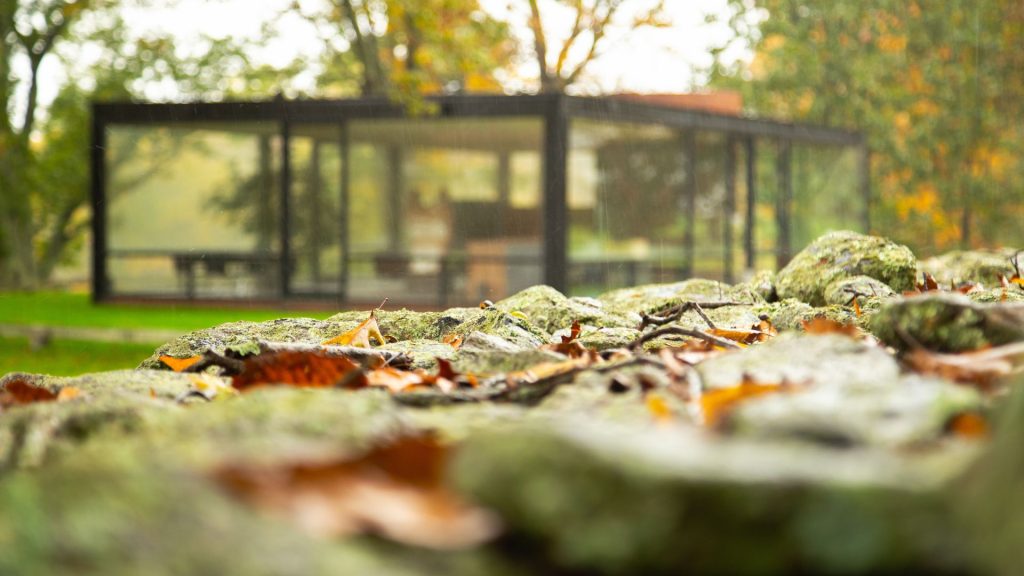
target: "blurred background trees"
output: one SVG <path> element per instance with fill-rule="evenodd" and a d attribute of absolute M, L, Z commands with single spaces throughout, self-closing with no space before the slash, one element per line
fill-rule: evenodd
<path fill-rule="evenodd" d="M 1016 0 L 862 0 L 823 2 L 801 0 L 729 0 L 731 39 L 715 49 L 716 63 L 710 74 L 710 86 L 740 89 L 749 108 L 757 114 L 864 130 L 872 150 L 873 228 L 927 253 L 958 247 L 991 246 L 1020 241 L 1024 210 L 1024 170 L 1021 120 L 1024 116 L 1024 4 Z M 738 44 L 754 52 L 749 62 L 724 58 Z"/>
<path fill-rule="evenodd" d="M 662 0 L 279 0 L 260 7 L 267 14 L 258 36 L 200 35 L 183 41 L 180 30 L 161 28 L 142 30 L 126 24 L 126 11 L 190 4 L 190 0 L 6 0 L 0 4 L 0 287 L 32 288 L 47 283 L 55 269 L 81 246 L 88 227 L 88 103 L 94 100 L 168 100 L 377 95 L 420 106 L 424 92 L 593 91 L 588 74 L 602 54 L 616 50 L 616 37 L 672 26 Z M 1024 215 L 1024 127 L 1024 6 L 1017 0 L 881 0 L 818 2 L 807 0 L 720 0 L 725 7 L 708 24 L 727 30 L 721 42 L 710 49 L 715 62 L 693 89 L 738 88 L 753 114 L 864 130 L 873 149 L 874 229 L 928 253 L 953 247 L 1019 243 Z M 319 48 L 286 61 L 268 59 L 265 47 L 285 37 L 282 21 L 303 21 Z M 40 87 L 48 81 L 50 98 L 43 100 Z"/>

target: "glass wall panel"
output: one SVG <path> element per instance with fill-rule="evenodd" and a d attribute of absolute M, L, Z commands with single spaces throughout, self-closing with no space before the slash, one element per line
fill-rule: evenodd
<path fill-rule="evenodd" d="M 725 237 L 727 229 L 725 171 L 726 138 L 723 133 L 696 133 L 696 199 L 694 229 L 694 258 L 692 272 L 693 277 L 723 280 L 725 276 Z"/>
<path fill-rule="evenodd" d="M 755 170 L 754 191 L 754 266 L 755 270 L 776 270 L 778 254 L 778 224 L 776 214 L 776 205 L 779 183 L 777 169 L 778 149 L 775 141 L 764 139 L 754 139 Z"/>
<path fill-rule="evenodd" d="M 350 262 L 346 293 L 349 300 L 372 303 L 391 296 L 411 304 L 432 305 L 475 304 L 484 299 L 497 299 L 542 281 L 542 172 L 541 147 L 544 127 L 540 119 L 398 119 L 353 121 L 349 126 L 350 150 L 349 220 Z"/>
<path fill-rule="evenodd" d="M 570 123 L 568 164 L 569 288 L 572 294 L 595 294 L 611 288 L 646 282 L 670 281 L 682 278 L 685 256 L 683 248 L 686 224 L 686 203 L 684 199 L 685 159 L 680 134 L 661 126 L 579 120 Z"/>
<path fill-rule="evenodd" d="M 179 297 L 237 298 L 272 297 L 280 292 L 280 245 L 278 219 L 280 204 L 277 161 L 281 151 L 277 125 L 264 123 L 202 124 L 166 126 L 115 125 L 107 128 L 106 170 L 107 174 L 106 202 L 108 275 L 107 283 L 112 295 L 139 294 Z"/>
<path fill-rule="evenodd" d="M 340 126 L 325 124 L 321 125 L 292 125 L 290 136 L 291 153 L 290 222 L 289 226 L 291 259 L 290 289 L 293 294 L 313 296 L 340 295 L 342 274 L 341 173 L 342 151 Z"/>
<path fill-rule="evenodd" d="M 794 251 L 798 251 L 824 233 L 836 230 L 863 230 L 864 201 L 859 191 L 858 180 L 857 149 L 851 148 L 816 146 L 793 146 L 793 159 L 792 244 Z"/>

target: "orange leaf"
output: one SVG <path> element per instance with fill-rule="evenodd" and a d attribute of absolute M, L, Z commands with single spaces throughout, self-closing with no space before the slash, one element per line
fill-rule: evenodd
<path fill-rule="evenodd" d="M 717 426 L 722 420 L 724 416 L 738 404 L 748 399 L 759 396 L 786 391 L 793 388 L 785 383 L 777 384 L 764 384 L 754 381 L 748 377 L 744 377 L 743 381 L 737 386 L 704 392 L 700 398 L 700 406 L 705 425 L 712 427 Z"/>
<path fill-rule="evenodd" d="M 437 549 L 455 549 L 473 547 L 492 539 L 500 531 L 496 518 L 486 511 L 469 505 L 445 487 L 444 477 L 449 457 L 448 449 L 429 436 L 409 436 L 377 448 L 359 458 L 279 465 L 261 468 L 228 466 L 214 472 L 213 477 L 220 485 L 250 505 L 282 515 L 313 535 L 333 537 L 370 533 L 404 544 Z"/>
<path fill-rule="evenodd" d="M 969 412 L 959 414 L 952 418 L 947 425 L 947 429 L 951 434 L 965 438 L 974 439 L 984 439 L 988 437 L 990 432 L 988 423 L 983 417 L 976 413 Z"/>
<path fill-rule="evenodd" d="M 195 356 L 184 358 L 177 358 L 166 355 L 162 355 L 158 358 L 161 362 L 176 372 L 182 372 L 196 363 L 201 359 L 201 356 Z"/>
<path fill-rule="evenodd" d="M 374 339 L 382 346 L 385 342 L 384 336 L 381 333 L 375 315 L 376 309 L 371 311 L 368 319 L 361 323 L 355 328 L 336 337 L 327 340 L 322 343 L 324 345 L 334 345 L 351 346 L 367 348 L 371 348 L 370 338 Z"/>
<path fill-rule="evenodd" d="M 855 324 L 845 324 L 823 317 L 816 317 L 802 323 L 805 333 L 818 335 L 823 334 L 837 333 L 853 337 L 860 335 L 860 331 Z"/>
<path fill-rule="evenodd" d="M 389 367 L 384 367 L 372 371 L 367 374 L 367 386 L 383 387 L 394 393 L 402 392 L 412 387 L 425 384 L 425 380 L 424 375 L 416 372 L 404 371 Z"/>
<path fill-rule="evenodd" d="M 56 398 L 57 401 L 65 401 L 74 399 L 79 397 L 82 395 L 82 391 L 76 387 L 71 386 L 60 389 Z"/>
<path fill-rule="evenodd" d="M 670 422 L 674 417 L 673 411 L 664 398 L 657 394 L 650 393 L 646 395 L 645 404 L 648 411 L 657 423 L 662 424 Z"/>
<path fill-rule="evenodd" d="M 33 385 L 23 380 L 17 379 L 6 383 L 0 393 L 0 407 L 7 408 L 12 406 L 29 404 L 39 402 L 49 402 L 57 399 L 58 395 L 45 388 Z"/>
<path fill-rule="evenodd" d="M 463 338 L 461 335 L 450 333 L 441 338 L 443 343 L 451 345 L 453 348 L 458 349 L 460 348 L 463 342 Z"/>

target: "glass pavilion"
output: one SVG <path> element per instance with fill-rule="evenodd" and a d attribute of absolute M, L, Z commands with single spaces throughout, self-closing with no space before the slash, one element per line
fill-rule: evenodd
<path fill-rule="evenodd" d="M 829 128 L 746 118 L 607 97 L 458 95 L 427 98 L 431 112 L 411 116 L 405 107 L 385 99 L 317 100 L 182 104 L 94 104 L 93 112 L 92 172 L 94 297 L 98 300 L 183 300 L 310 301 L 349 307 L 376 305 L 387 296 L 393 305 L 433 308 L 495 300 L 533 284 L 545 283 L 570 294 L 588 295 L 627 285 L 702 277 L 733 281 L 752 270 L 783 265 L 794 250 L 829 229 L 866 229 L 869 198 L 866 146 L 861 134 Z"/>

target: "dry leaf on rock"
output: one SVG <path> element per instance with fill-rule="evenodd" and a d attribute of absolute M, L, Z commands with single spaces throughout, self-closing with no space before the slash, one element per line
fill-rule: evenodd
<path fill-rule="evenodd" d="M 29 404 L 40 402 L 63 401 L 70 400 L 82 396 L 82 391 L 76 387 L 65 387 L 55 393 L 45 388 L 33 385 L 21 379 L 15 379 L 6 383 L 0 393 L 0 408 L 8 408 L 14 406 Z"/>
<path fill-rule="evenodd" d="M 758 382 L 748 376 L 744 376 L 742 382 L 736 386 L 703 392 L 699 398 L 700 413 L 703 417 L 703 422 L 706 426 L 713 427 L 721 423 L 725 415 L 743 401 L 763 395 L 791 391 L 795 387 L 785 382 L 778 384 Z"/>
<path fill-rule="evenodd" d="M 1020 342 L 978 351 L 955 354 L 934 353 L 924 349 L 915 349 L 904 356 L 904 360 L 910 368 L 920 373 L 937 375 L 957 382 L 970 384 L 987 389 L 999 379 L 1024 369 L 1024 342 Z"/>
<path fill-rule="evenodd" d="M 201 360 L 202 356 L 195 356 L 184 358 L 177 358 L 167 355 L 162 355 L 158 358 L 161 362 L 176 372 L 180 372 L 184 371 Z"/>
<path fill-rule="evenodd" d="M 496 536 L 500 528 L 497 518 L 486 510 L 471 506 L 446 488 L 443 477 L 450 451 L 430 436 L 404 437 L 358 458 L 334 461 L 288 464 L 267 468 L 226 467 L 214 472 L 213 478 L 229 491 L 253 506 L 286 516 L 311 534 L 327 537 L 340 537 L 363 533 L 375 534 L 400 543 L 436 549 L 457 549 L 477 546 Z"/>
<path fill-rule="evenodd" d="M 232 377 L 232 384 L 237 390 L 246 391 L 253 387 L 265 385 L 290 385 L 302 387 L 332 387 L 343 383 L 348 375 L 357 374 L 362 369 L 357 363 L 347 357 L 339 357 L 313 352 L 288 352 L 272 352 L 246 358 L 241 372 Z M 365 384 L 360 377 L 348 387 L 359 387 Z"/>
<path fill-rule="evenodd" d="M 338 336 L 325 341 L 321 344 L 326 345 L 333 345 L 350 346 L 368 348 L 372 347 L 370 340 L 372 339 L 377 341 L 380 346 L 386 342 L 384 337 L 381 333 L 375 316 L 376 308 L 370 312 L 369 317 L 355 328 Z"/>
<path fill-rule="evenodd" d="M 855 324 L 845 324 L 823 317 L 816 317 L 802 323 L 803 328 L 806 333 L 818 335 L 825 334 L 842 334 L 853 337 L 857 337 L 861 335 L 861 331 Z"/>

